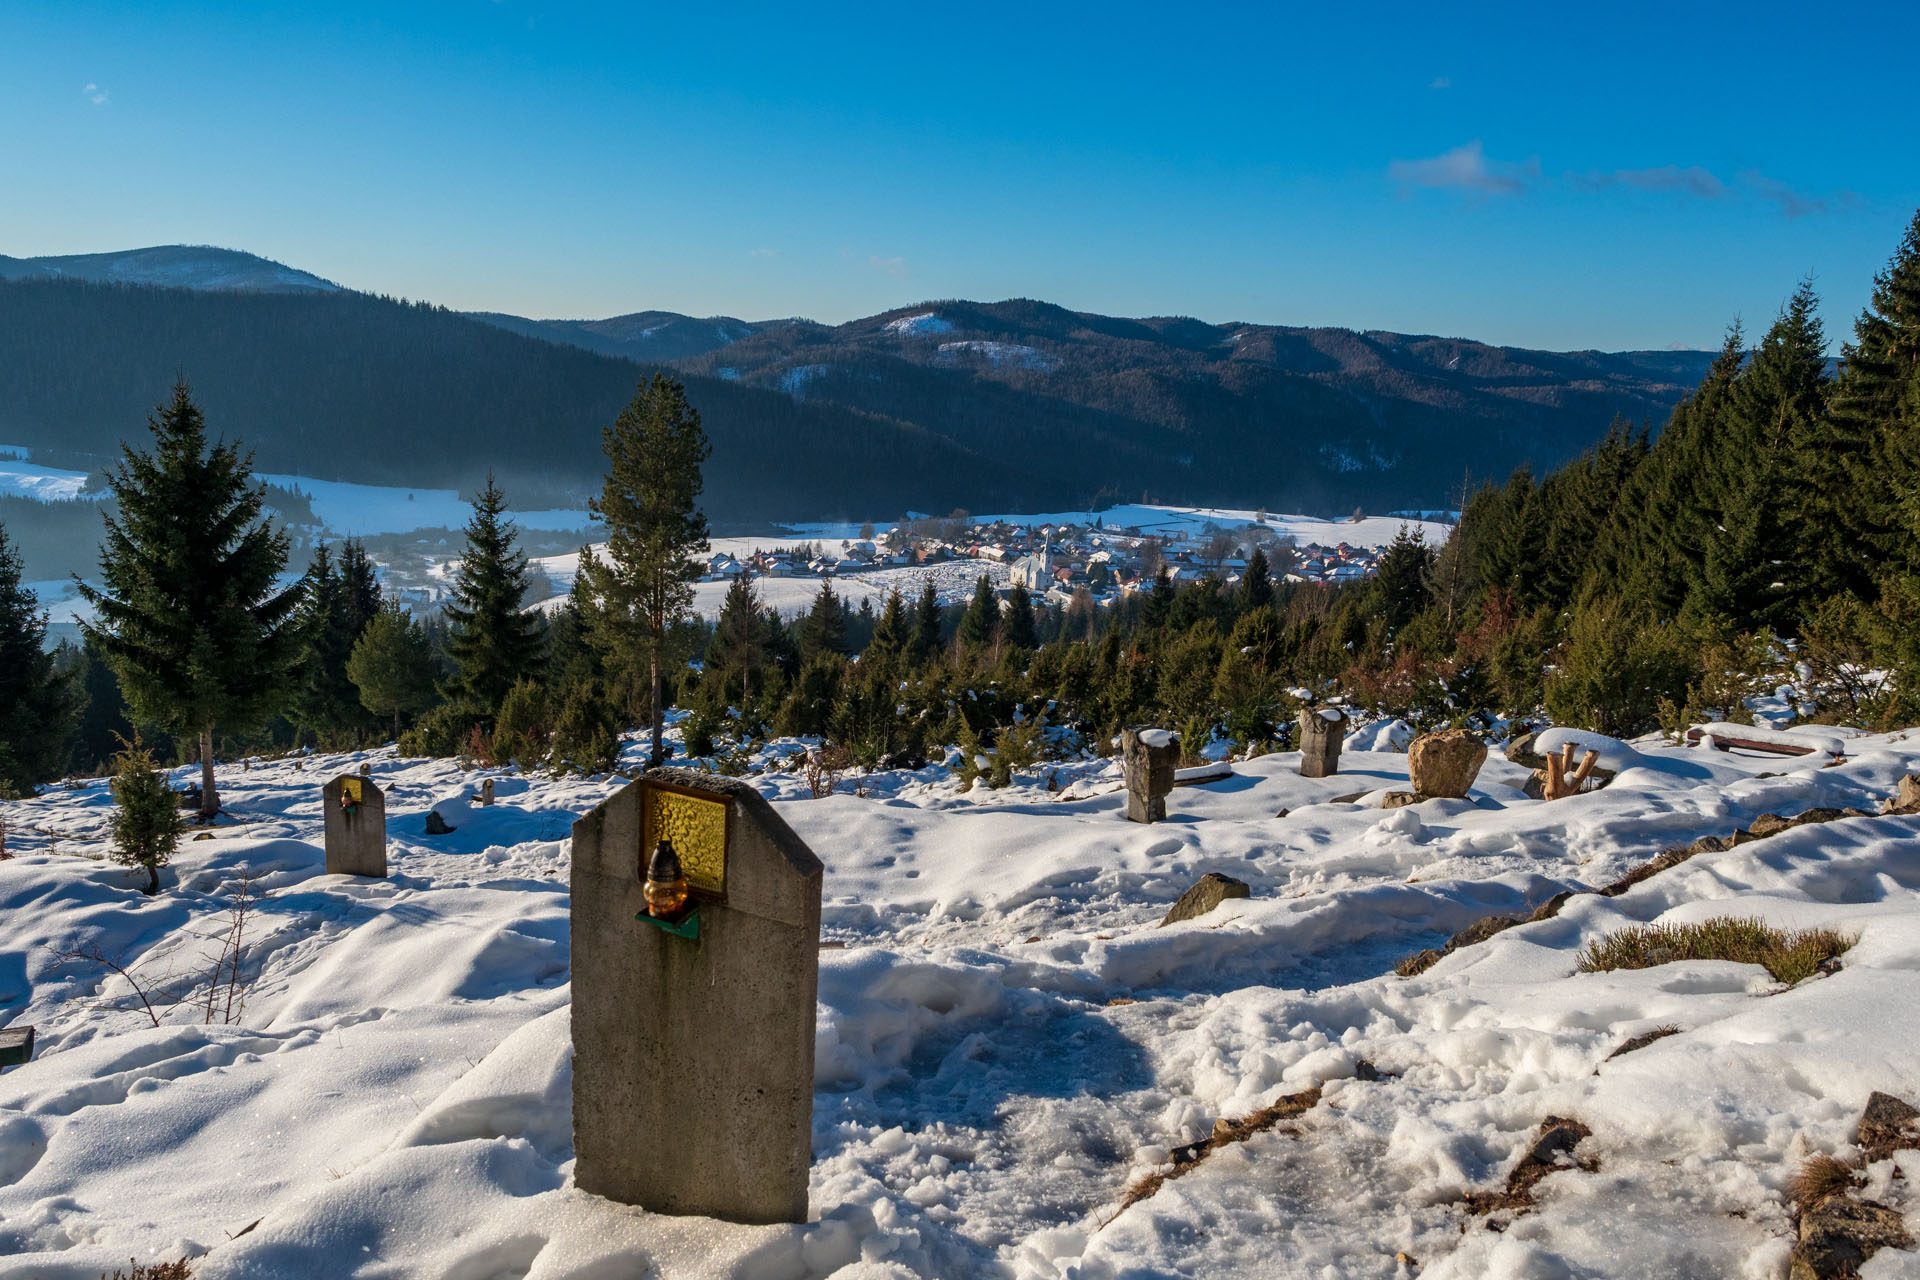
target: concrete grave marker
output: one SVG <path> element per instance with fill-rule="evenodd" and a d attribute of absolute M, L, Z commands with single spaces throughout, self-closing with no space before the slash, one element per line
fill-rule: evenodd
<path fill-rule="evenodd" d="M 0 1030 L 0 1067 L 22 1066 L 32 1059 L 35 1044 L 36 1030 L 34 1026 L 18 1026 Z"/>
<path fill-rule="evenodd" d="M 493 805 L 495 801 L 495 781 L 490 776 L 482 781 L 479 793 L 476 798 L 478 803 L 484 807 Z"/>
<path fill-rule="evenodd" d="M 573 827 L 571 896 L 573 1096 L 576 1183 L 582 1190 L 658 1212 L 705 1215 L 743 1223 L 803 1222 L 807 1219 L 822 864 L 754 788 L 732 779 L 664 767 L 651 770 L 585 815 Z M 650 914 L 648 869 L 656 870 L 653 899 L 664 915 Z"/>
<path fill-rule="evenodd" d="M 1179 748 L 1178 737 L 1164 728 L 1123 729 L 1122 738 L 1122 762 L 1127 795 L 1127 818 L 1135 822 L 1148 823 L 1166 820 L 1166 797 L 1173 787 Z"/>
<path fill-rule="evenodd" d="M 343 774 L 323 787 L 325 873 L 384 878 L 387 874 L 384 793 L 375 783 L 364 777 Z"/>
<path fill-rule="evenodd" d="M 1338 773 L 1338 762 L 1344 738 L 1349 722 L 1344 712 L 1334 707 L 1304 708 L 1299 714 L 1302 758 L 1299 771 L 1301 776 L 1312 778 L 1332 776 Z"/>

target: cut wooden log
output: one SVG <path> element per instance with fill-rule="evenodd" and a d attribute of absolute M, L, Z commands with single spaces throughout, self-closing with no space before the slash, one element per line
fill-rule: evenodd
<path fill-rule="evenodd" d="M 1710 726 L 1695 726 L 1687 730 L 1685 737 L 1691 747 L 1705 743 L 1720 751 L 1737 749 L 1767 754 L 1798 757 L 1821 753 L 1837 758 L 1844 756 L 1844 748 L 1832 739 L 1807 739 L 1799 742 L 1786 733 L 1761 729 L 1747 729 L 1741 726 L 1714 725 Z"/>

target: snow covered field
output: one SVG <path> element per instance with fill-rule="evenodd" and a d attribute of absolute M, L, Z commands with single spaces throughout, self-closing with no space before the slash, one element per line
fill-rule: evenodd
<path fill-rule="evenodd" d="M 1645 745 L 1606 790 L 1548 804 L 1521 797 L 1522 770 L 1493 754 L 1471 798 L 1385 810 L 1335 797 L 1405 785 L 1405 755 L 1350 750 L 1337 778 L 1301 779 L 1293 753 L 1236 763 L 1232 780 L 1175 791 L 1166 824 L 1127 824 L 1112 761 L 1041 767 L 1004 791 L 959 793 L 943 767 L 864 779 L 864 793 L 813 799 L 797 775 L 773 772 L 756 781 L 827 865 L 820 996 L 811 1224 L 752 1228 L 648 1215 L 570 1189 L 567 831 L 620 780 L 496 776 L 500 803 L 458 816 L 454 835 L 425 837 L 424 811 L 486 775 L 384 752 L 227 768 L 228 807 L 244 823 L 186 843 L 153 900 L 100 855 L 110 806 L 99 783 L 5 806 L 13 861 L 0 862 L 0 1022 L 39 1026 L 36 1060 L 0 1077 L 0 1279 L 90 1280 L 127 1262 L 196 1255 L 202 1280 L 244 1277 L 953 1277 L 1784 1277 L 1791 1228 L 1781 1189 L 1805 1154 L 1846 1151 L 1869 1090 L 1920 1099 L 1920 817 L 1852 817 L 1697 856 L 1615 897 L 1575 896 L 1555 918 L 1511 929 L 1403 980 L 1392 964 L 1492 913 L 1524 915 L 1562 889 L 1604 886 L 1668 848 L 1816 806 L 1874 808 L 1920 760 L 1920 735 L 1856 738 L 1838 767 Z M 1708 961 L 1576 976 L 1578 948 L 1625 925 L 1733 914 L 1858 933 L 1840 971 L 1784 990 L 1759 967 Z M 147 1018 L 122 982 L 56 953 L 97 947 L 151 981 L 203 970 L 243 871 L 260 896 L 244 950 L 252 987 L 238 1023 L 208 1026 L 190 1000 Z M 392 878 L 369 883 L 321 875 L 319 785 L 365 759 L 388 794 Z M 1463 1194 L 1500 1188 L 1547 1115 L 1578 1117 L 1597 1170 L 1553 1173 L 1526 1214 L 1470 1215 Z M 1320 1100 L 1288 1123 L 1229 1145 L 1122 1212 L 1125 1189 L 1214 1126 L 1316 1085 Z M 1169 903 L 1206 870 L 1247 880 L 1254 894 L 1185 924 L 1156 928 Z M 1911 1211 L 1920 1155 L 1869 1166 L 1867 1193 Z M 1882 1251 L 1863 1276 L 1912 1275 L 1920 1256 Z M 1627 1038 L 1669 1024 L 1679 1033 L 1607 1062 Z"/>

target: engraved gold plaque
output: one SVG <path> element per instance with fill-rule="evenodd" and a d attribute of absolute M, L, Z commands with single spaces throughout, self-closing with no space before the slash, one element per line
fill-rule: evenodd
<path fill-rule="evenodd" d="M 726 845 L 731 804 L 729 800 L 658 783 L 648 783 L 639 864 L 642 877 L 652 851 L 663 838 L 672 844 L 690 889 L 716 897 L 725 895 Z"/>

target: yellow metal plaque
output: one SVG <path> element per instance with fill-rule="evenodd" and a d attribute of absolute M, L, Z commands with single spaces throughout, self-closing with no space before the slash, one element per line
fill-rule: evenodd
<path fill-rule="evenodd" d="M 356 806 L 364 802 L 362 780 L 358 778 L 343 778 L 342 795 L 343 801 L 347 804 Z"/>
<path fill-rule="evenodd" d="M 649 783 L 639 864 L 642 873 L 659 840 L 669 841 L 677 855 L 691 890 L 721 897 L 725 894 L 726 845 L 730 804 L 727 800 L 654 783 Z"/>

